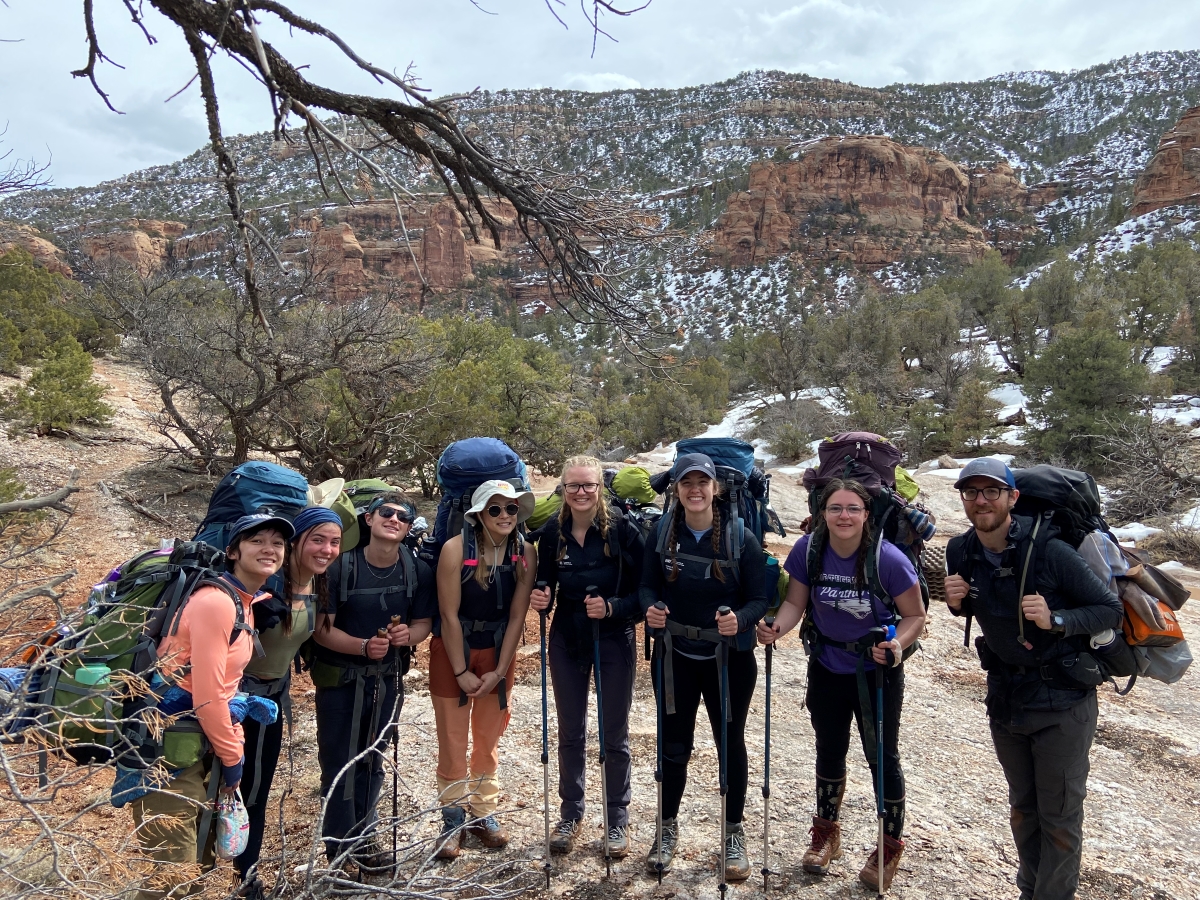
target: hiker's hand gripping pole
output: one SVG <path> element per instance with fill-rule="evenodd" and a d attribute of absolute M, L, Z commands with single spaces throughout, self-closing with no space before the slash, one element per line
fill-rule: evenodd
<path fill-rule="evenodd" d="M 549 606 L 546 580 L 535 583 L 535 590 L 546 595 L 546 601 L 539 609 L 541 682 L 542 720 L 542 749 L 541 760 L 543 768 L 544 843 L 544 859 L 542 867 L 545 875 L 547 890 L 551 882 L 550 823 L 549 813 L 548 738 L 547 652 L 547 617 Z"/>
<path fill-rule="evenodd" d="M 664 867 L 663 860 L 663 827 L 662 804 L 663 780 L 663 672 L 665 648 L 663 642 L 663 628 L 648 628 L 652 633 L 657 649 L 655 662 L 656 668 L 655 688 L 656 702 L 656 762 L 655 777 L 657 793 L 656 842 L 658 857 L 655 866 L 658 882 L 661 886 Z M 665 617 L 667 610 L 666 604 L 659 600 L 651 607 Z"/>
<path fill-rule="evenodd" d="M 762 791 L 764 815 L 763 840 L 764 845 L 762 873 L 764 894 L 767 890 L 769 876 L 773 873 L 769 867 L 770 793 L 770 762 L 771 740 L 770 733 L 771 711 L 772 664 L 773 658 L 774 642 L 765 644 L 765 706 L 764 729 L 764 776 Z M 775 616 L 765 616 L 763 622 L 773 634 Z"/>
<path fill-rule="evenodd" d="M 601 674 L 599 619 L 590 618 L 593 641 L 593 672 L 596 696 L 599 752 L 599 763 L 601 779 L 602 837 L 607 878 L 611 874 L 611 854 L 609 844 L 609 831 L 607 799 L 606 750 L 603 710 L 603 700 Z M 585 589 L 585 604 L 588 598 L 593 598 L 598 590 L 598 585 L 588 585 Z"/>

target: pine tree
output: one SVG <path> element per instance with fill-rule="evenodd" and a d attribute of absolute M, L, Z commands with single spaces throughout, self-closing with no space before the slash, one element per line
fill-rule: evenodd
<path fill-rule="evenodd" d="M 92 382 L 93 367 L 91 357 L 73 336 L 63 336 L 46 353 L 45 361 L 35 369 L 26 384 L 11 391 L 0 405 L 0 414 L 14 422 L 9 434 L 24 429 L 30 429 L 44 435 L 52 430 L 65 430 L 78 423 L 107 425 L 113 412 L 112 408 L 101 400 L 108 388 Z"/>
<path fill-rule="evenodd" d="M 991 396 L 992 384 L 972 371 L 965 378 L 957 394 L 952 416 L 952 427 L 954 439 L 959 445 L 971 445 L 975 450 L 979 450 L 983 441 L 991 437 L 997 425 L 997 414 L 1003 405 Z"/>

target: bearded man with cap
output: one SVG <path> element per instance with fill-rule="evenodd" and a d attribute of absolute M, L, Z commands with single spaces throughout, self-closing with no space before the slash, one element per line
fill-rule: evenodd
<path fill-rule="evenodd" d="M 499 802 L 499 742 L 510 719 L 508 704 L 513 684 L 513 666 L 537 570 L 536 548 L 522 538 L 517 527 L 534 512 L 534 494 L 516 489 L 508 481 L 490 480 L 477 487 L 464 518 L 469 527 L 446 541 L 439 558 L 437 574 L 439 619 L 430 648 L 430 690 L 438 738 L 437 782 L 444 823 L 437 850 L 438 859 L 455 859 L 460 853 L 465 830 L 475 835 L 486 848 L 505 847 L 510 837 L 494 814 Z"/>
<path fill-rule="evenodd" d="M 322 832 L 329 861 L 373 870 L 391 864 L 391 854 L 374 845 L 372 836 L 378 821 L 376 809 L 384 781 L 383 753 L 379 746 L 365 754 L 394 720 L 395 705 L 402 702 L 402 678 L 412 650 L 429 635 L 436 612 L 435 585 L 432 569 L 403 545 L 415 516 L 413 507 L 401 493 L 389 492 L 374 498 L 365 515 L 370 540 L 339 556 L 327 569 L 327 597 L 316 617 L 314 661 L 310 670 L 316 693 L 318 752 L 325 809 Z"/>
<path fill-rule="evenodd" d="M 1016 881 L 1022 900 L 1070 900 L 1077 895 L 1083 838 L 1083 812 L 1090 750 L 1098 719 L 1096 688 L 1065 677 L 1059 662 L 1086 647 L 1089 639 L 1121 626 L 1123 607 L 1070 545 L 1056 538 L 1051 522 L 1011 513 L 1019 494 L 1011 471 L 1000 459 L 984 458 L 968 462 L 955 484 L 972 528 L 949 542 L 947 553 L 946 603 L 954 615 L 974 616 L 983 634 L 974 641 L 987 677 L 987 707 L 994 748 L 1009 785 L 1010 823 L 1019 859 Z"/>

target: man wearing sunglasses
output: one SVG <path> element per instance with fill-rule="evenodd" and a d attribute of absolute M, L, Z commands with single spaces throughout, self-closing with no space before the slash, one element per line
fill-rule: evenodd
<path fill-rule="evenodd" d="M 1074 668 L 1093 637 L 1121 627 L 1123 606 L 1049 522 L 1011 513 L 1019 493 L 1011 470 L 997 458 L 981 458 L 966 464 L 956 484 L 972 529 L 950 541 L 947 550 L 946 602 L 953 614 L 974 616 L 984 634 L 975 641 L 988 684 L 986 703 L 994 748 L 1009 785 L 1010 823 L 1019 858 L 1016 880 L 1022 900 L 1071 900 L 1077 895 L 1083 838 L 1083 812 L 1090 751 L 1098 716 L 1095 686 L 1083 686 L 1077 678 L 1067 678 L 1059 661 L 1070 661 Z M 962 770 L 968 771 L 975 760 L 963 760 Z"/>
<path fill-rule="evenodd" d="M 318 615 L 314 638 L 317 645 L 311 674 L 317 690 L 316 703 L 322 795 L 329 798 L 322 829 L 330 861 L 353 847 L 353 858 L 364 869 L 390 864 L 390 854 L 381 854 L 368 839 L 377 821 L 376 807 L 384 781 L 383 756 L 376 751 L 342 773 L 348 762 L 371 745 L 392 720 L 398 683 L 395 670 L 407 671 L 412 649 L 428 637 L 437 608 L 434 572 L 403 544 L 416 514 L 410 503 L 399 493 L 384 493 L 371 502 L 365 515 L 368 542 L 342 554 L 328 569 L 327 596 L 317 598 L 323 612 Z"/>

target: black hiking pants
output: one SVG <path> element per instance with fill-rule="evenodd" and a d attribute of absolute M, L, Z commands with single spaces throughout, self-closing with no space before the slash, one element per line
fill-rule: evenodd
<path fill-rule="evenodd" d="M 676 651 L 672 662 L 676 713 L 663 716 L 663 818 L 668 819 L 677 817 L 687 780 L 687 768 L 693 748 L 696 719 L 701 698 L 704 703 L 718 754 L 720 749 L 721 715 L 719 667 L 715 659 L 699 660 L 684 656 Z M 726 818 L 729 823 L 740 823 L 743 818 L 748 782 L 748 765 L 745 738 L 745 727 L 757 677 L 757 662 L 753 651 L 729 650 L 728 683 L 732 720 L 727 723 L 727 779 Z M 712 784 L 714 800 L 718 797 L 719 784 Z"/>
<path fill-rule="evenodd" d="M 378 818 L 376 808 L 384 782 L 384 755 L 391 738 L 389 727 L 396 697 L 394 674 L 381 677 L 363 677 L 363 700 L 358 725 L 358 738 L 355 746 L 349 745 L 353 727 L 356 686 L 354 682 L 337 687 L 317 688 L 315 702 L 322 797 L 328 800 L 322 829 L 327 855 L 332 860 L 349 844 L 374 831 Z M 376 703 L 380 705 L 375 733 L 371 728 Z M 353 776 L 352 796 L 346 797 L 346 782 Z M 361 754 L 362 758 L 347 768 L 348 762 Z"/>
<path fill-rule="evenodd" d="M 817 778 L 829 782 L 843 781 L 846 777 L 852 718 L 857 725 L 863 752 L 872 773 L 872 788 L 878 789 L 877 757 L 875 747 L 868 745 L 864 731 L 856 674 L 834 674 L 813 657 L 809 662 L 806 701 L 815 733 Z M 899 753 L 899 732 L 904 692 L 904 668 L 902 664 L 886 670 L 883 700 L 884 793 L 886 801 L 902 802 L 905 797 L 905 781 Z M 875 728 L 876 678 L 879 668 L 865 672 L 871 707 L 868 713 Z M 899 841 L 899 833 L 889 835 Z"/>
<path fill-rule="evenodd" d="M 242 723 L 244 739 L 244 763 L 241 790 L 249 821 L 249 830 L 246 850 L 234 862 L 243 880 L 251 867 L 258 863 L 266 827 L 268 800 L 282 747 L 282 738 L 285 725 L 284 693 L 267 697 L 280 705 L 279 713 L 274 723 L 264 724 L 248 717 Z"/>
<path fill-rule="evenodd" d="M 1010 823 L 1019 859 L 1016 881 L 1022 900 L 1074 900 L 1078 886 L 1083 838 L 1083 821 L 1090 750 L 1099 717 L 1095 690 L 1084 700 L 1066 711 L 1024 711 L 1021 725 L 1009 725 L 990 718 L 990 728 L 995 749 L 1009 785 Z"/>

